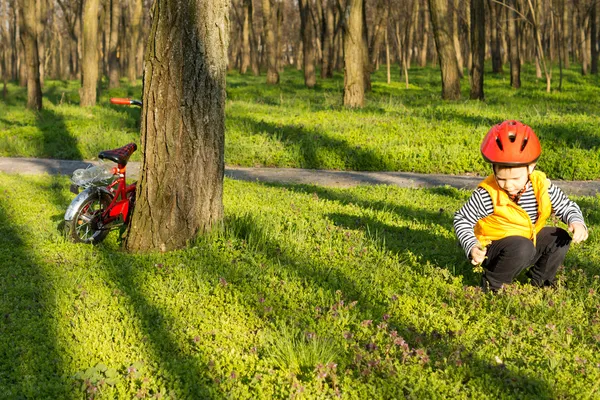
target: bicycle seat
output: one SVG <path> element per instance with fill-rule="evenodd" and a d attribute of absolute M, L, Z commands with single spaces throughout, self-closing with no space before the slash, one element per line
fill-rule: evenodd
<path fill-rule="evenodd" d="M 112 161 L 122 166 L 126 166 L 129 158 L 137 149 L 137 145 L 134 143 L 130 143 L 117 149 L 103 151 L 99 153 L 98 157 L 101 159 L 107 159 Z"/>

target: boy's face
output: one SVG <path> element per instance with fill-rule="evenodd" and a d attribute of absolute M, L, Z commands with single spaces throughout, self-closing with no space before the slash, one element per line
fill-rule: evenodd
<path fill-rule="evenodd" d="M 498 165 L 494 165 L 494 169 L 496 180 L 500 188 L 506 191 L 509 195 L 514 196 L 525 187 L 529 179 L 529 175 L 533 170 L 535 166 L 534 164 L 528 166 L 512 167 Z"/>

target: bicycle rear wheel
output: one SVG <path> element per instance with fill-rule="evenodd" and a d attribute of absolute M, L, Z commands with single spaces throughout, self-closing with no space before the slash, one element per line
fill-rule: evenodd
<path fill-rule="evenodd" d="M 83 200 L 75 211 L 72 219 L 65 221 L 65 230 L 68 237 L 75 242 L 96 244 L 105 239 L 109 232 L 107 229 L 102 229 L 99 223 L 102 213 L 110 205 L 112 198 L 108 193 L 101 191 L 93 191 Z"/>

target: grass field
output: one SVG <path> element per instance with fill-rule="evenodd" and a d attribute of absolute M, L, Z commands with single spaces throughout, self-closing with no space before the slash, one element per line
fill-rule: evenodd
<path fill-rule="evenodd" d="M 518 90 L 510 89 L 508 75 L 486 75 L 485 88 L 486 102 L 466 100 L 446 102 L 440 101 L 440 77 L 437 68 L 413 68 L 410 72 L 411 86 L 407 89 L 398 81 L 399 71 L 394 69 L 394 82 L 387 85 L 383 68 L 373 75 L 373 91 L 367 95 L 367 106 L 362 110 L 346 110 L 342 105 L 343 77 L 339 74 L 330 80 L 319 80 L 316 88 L 310 91 L 304 87 L 301 72 L 289 69 L 283 73 L 280 85 L 267 87 L 264 77 L 241 76 L 233 71 L 227 78 L 226 135 L 226 161 L 229 165 L 288 167 L 347 170 L 390 170 L 456 174 L 473 173 L 484 175 L 489 171 L 479 154 L 480 141 L 491 125 L 506 119 L 518 119 L 532 126 L 541 138 L 544 151 L 538 166 L 553 179 L 596 179 L 600 177 L 600 117 L 598 113 L 600 94 L 600 79 L 596 76 L 581 77 L 576 67 L 566 72 L 562 92 L 546 93 L 544 80 L 536 80 L 532 67 L 524 66 L 522 77 L 523 87 Z M 139 110 L 108 105 L 109 96 L 140 96 L 142 84 L 102 91 L 98 107 L 82 110 L 78 105 L 78 82 L 48 81 L 44 90 L 44 110 L 38 114 L 24 110 L 26 90 L 9 84 L 9 97 L 0 101 L 0 156 L 20 156 L 77 159 L 93 159 L 99 151 L 120 146 L 130 141 L 138 141 Z M 468 78 L 463 79 L 463 98 L 468 99 Z M 555 82 L 559 71 L 554 71 Z"/>
<path fill-rule="evenodd" d="M 600 221 L 600 198 L 578 198 L 590 227 L 590 240 L 570 250 L 556 290 L 538 289 L 519 283 L 496 295 L 481 293 L 478 275 L 472 271 L 454 237 L 451 224 L 453 212 L 467 199 L 469 193 L 448 188 L 413 190 L 384 186 L 335 189 L 225 181 L 225 230 L 192 243 L 188 249 L 164 254 L 129 255 L 119 250 L 116 232 L 98 247 L 72 244 L 64 240 L 59 227 L 70 198 L 67 177 L 0 175 L 0 398 L 14 399 L 149 398 L 370 398 L 543 399 L 600 397 L 600 239 L 596 230 Z"/>

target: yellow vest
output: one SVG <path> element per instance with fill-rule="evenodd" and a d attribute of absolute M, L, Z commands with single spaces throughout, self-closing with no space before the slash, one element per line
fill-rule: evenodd
<path fill-rule="evenodd" d="M 486 246 L 492 241 L 498 240 L 508 236 L 521 236 L 529 239 L 536 243 L 536 234 L 544 227 L 552 209 L 550 198 L 548 193 L 549 181 L 544 173 L 535 171 L 530 175 L 530 179 L 538 205 L 538 214 L 537 223 L 533 224 L 526 211 L 510 199 L 506 192 L 500 189 L 493 174 L 489 176 L 478 185 L 483 188 L 490 194 L 494 210 L 492 214 L 478 221 L 474 229 L 475 236 L 482 245 Z"/>

